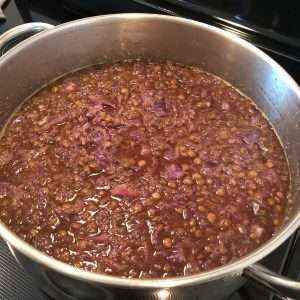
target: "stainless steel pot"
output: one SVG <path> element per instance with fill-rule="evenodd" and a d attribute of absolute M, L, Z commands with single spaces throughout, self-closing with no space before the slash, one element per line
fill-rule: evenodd
<path fill-rule="evenodd" d="M 136 14 L 121 14 L 88 18 L 64 24 L 38 34 L 21 43 L 4 55 L 0 60 L 0 124 L 4 125 L 8 118 L 20 103 L 33 92 L 51 80 L 69 71 L 93 64 L 132 58 L 150 58 L 156 60 L 171 60 L 185 64 L 198 66 L 223 78 L 251 97 L 268 117 L 275 128 L 285 148 L 290 166 L 292 181 L 292 195 L 286 220 L 279 232 L 270 240 L 255 251 L 234 263 L 197 275 L 167 279 L 143 280 L 127 279 L 86 272 L 48 257 L 20 239 L 3 224 L 0 224 L 0 234 L 6 240 L 15 256 L 35 277 L 46 290 L 50 286 L 45 284 L 46 280 L 65 292 L 64 300 L 74 297 L 81 299 L 126 299 L 141 299 L 150 292 L 159 299 L 169 299 L 174 292 L 179 298 L 183 295 L 188 299 L 225 299 L 244 283 L 246 277 L 251 278 L 276 291 L 297 299 L 300 299 L 300 283 L 280 276 L 255 263 L 275 249 L 294 232 L 300 224 L 299 166 L 300 158 L 300 137 L 299 133 L 300 119 L 300 89 L 292 78 L 273 60 L 257 48 L 231 34 L 208 25 L 185 19 L 158 15 Z M 20 34 L 36 28 L 35 24 L 26 25 L 0 36 L 0 49 Z M 38 28 L 42 28 L 43 24 L 37 24 Z"/>

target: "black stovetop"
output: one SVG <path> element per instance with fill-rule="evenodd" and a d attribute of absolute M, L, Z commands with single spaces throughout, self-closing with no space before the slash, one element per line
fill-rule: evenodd
<path fill-rule="evenodd" d="M 234 33 L 259 47 L 271 56 L 289 72 L 300 85 L 300 1 L 262 0 L 124 0 L 120 1 L 112 0 L 53 0 L 49 1 L 29 0 L 12 0 L 6 2 L 3 10 L 7 20 L 2 20 L 0 12 L 0 34 L 17 25 L 28 22 L 36 21 L 47 22 L 55 25 L 72 20 L 87 16 L 111 13 L 132 12 L 162 13 L 190 18 L 217 26 Z M 44 300 L 48 298 L 34 283 L 32 278 L 16 263 L 4 242 L 0 240 L 0 300 Z M 284 275 L 300 279 L 300 235 L 299 231 L 278 249 L 264 259 L 262 263 L 271 269 Z M 252 282 L 248 283 L 232 296 L 229 300 L 272 300 L 279 299 Z"/>

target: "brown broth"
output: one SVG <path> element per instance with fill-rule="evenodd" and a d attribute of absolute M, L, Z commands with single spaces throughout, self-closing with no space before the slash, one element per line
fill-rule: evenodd
<path fill-rule="evenodd" d="M 23 239 L 45 253 L 69 264 L 90 271 L 132 278 L 157 278 L 187 275 L 205 271 L 237 260 L 255 249 L 270 238 L 283 221 L 289 188 L 289 172 L 284 152 L 271 126 L 251 101 L 222 80 L 198 69 L 171 63 L 123 62 L 115 64 L 91 67 L 68 75 L 43 88 L 23 105 L 10 121 L 0 142 L 0 218 Z"/>

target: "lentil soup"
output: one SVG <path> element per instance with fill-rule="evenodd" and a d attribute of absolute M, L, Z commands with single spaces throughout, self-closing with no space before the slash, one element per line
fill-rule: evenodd
<path fill-rule="evenodd" d="M 283 221 L 289 189 L 289 172 L 284 152 L 271 126 L 251 101 L 219 78 L 195 68 L 171 63 L 129 61 L 108 65 L 94 66 L 69 74 L 37 92 L 16 113 L 6 128 L 0 142 L 0 217 L 15 233 L 41 251 L 64 262 L 86 270 L 131 278 L 164 278 L 198 273 L 235 261 L 255 249 L 270 238 Z"/>

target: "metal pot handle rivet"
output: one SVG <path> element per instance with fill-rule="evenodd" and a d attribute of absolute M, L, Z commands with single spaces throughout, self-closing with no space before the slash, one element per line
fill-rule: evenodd
<path fill-rule="evenodd" d="M 248 267 L 244 270 L 244 275 L 258 283 L 264 287 L 268 288 L 276 294 L 284 297 L 289 297 L 293 299 L 300 299 L 300 282 L 283 276 L 271 271 L 265 267 L 259 264 L 255 264 Z M 283 298 L 288 299 L 290 298 Z"/>
<path fill-rule="evenodd" d="M 27 23 L 20 25 L 16 26 L 0 35 L 0 56 L 4 55 L 8 51 L 19 43 L 33 35 L 34 35 L 42 31 L 50 29 L 54 27 L 55 26 L 47 23 L 37 22 L 33 22 L 31 23 Z"/>

